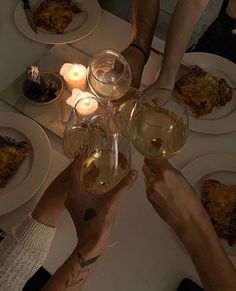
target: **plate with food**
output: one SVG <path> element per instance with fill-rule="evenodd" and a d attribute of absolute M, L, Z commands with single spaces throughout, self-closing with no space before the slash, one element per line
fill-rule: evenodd
<path fill-rule="evenodd" d="M 30 199 L 39 190 L 46 178 L 51 162 L 51 150 L 50 143 L 46 134 L 42 128 L 37 123 L 25 116 L 17 113 L 7 112 L 1 112 L 0 117 L 0 215 L 6 214 L 20 206 Z"/>
<path fill-rule="evenodd" d="M 221 134 L 231 132 L 236 130 L 236 65 L 230 61 L 216 55 L 205 53 L 186 53 L 183 61 L 184 65 L 189 67 L 183 75 L 175 84 L 175 91 L 180 94 L 187 105 L 189 114 L 189 121 L 190 129 L 197 132 L 212 134 Z"/>
<path fill-rule="evenodd" d="M 62 44 L 76 41 L 90 34 L 97 26 L 101 17 L 101 9 L 97 1 L 98 0 L 29 0 L 30 8 L 24 10 L 26 0 L 20 0 L 16 7 L 14 16 L 15 20 L 15 23 L 18 29 L 25 35 L 31 39 L 41 43 L 50 44 Z"/>
<path fill-rule="evenodd" d="M 226 252 L 230 255 L 236 256 L 236 156 L 223 153 L 215 154 L 202 156 L 192 161 L 183 168 L 181 172 L 194 188 L 201 199 L 201 201 L 210 218 L 217 233 L 221 240 Z"/>

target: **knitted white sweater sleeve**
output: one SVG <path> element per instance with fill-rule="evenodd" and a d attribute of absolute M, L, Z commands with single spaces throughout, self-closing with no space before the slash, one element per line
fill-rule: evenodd
<path fill-rule="evenodd" d="M 29 214 L 22 222 L 22 223 L 12 228 L 11 233 L 4 238 L 0 244 L 0 291 L 17 291 L 22 289 L 27 281 L 40 267 L 46 258 L 55 233 L 55 228 L 44 225 L 39 223 L 32 218 Z"/>

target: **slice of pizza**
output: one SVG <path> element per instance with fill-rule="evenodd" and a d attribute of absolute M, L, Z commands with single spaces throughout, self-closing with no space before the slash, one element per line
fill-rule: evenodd
<path fill-rule="evenodd" d="M 236 241 L 236 186 L 232 185 L 226 185 L 216 180 L 208 179 L 203 182 L 202 187 L 202 203 L 208 214 L 219 237 L 227 239 L 231 247 Z"/>
<path fill-rule="evenodd" d="M 71 8 L 69 4 L 70 1 L 64 0 L 43 0 L 33 14 L 33 17 L 35 22 L 38 27 L 41 27 L 48 31 L 53 32 L 55 32 L 59 34 L 62 34 L 73 18 L 73 13 Z"/>
<path fill-rule="evenodd" d="M 30 152 L 31 148 L 30 144 L 26 141 L 22 141 L 18 142 L 14 139 L 10 137 L 5 136 L 5 137 L 0 135 L 0 187 L 1 187 L 5 186 L 10 179 L 16 172 L 28 154 Z"/>
<path fill-rule="evenodd" d="M 188 104 L 193 112 L 198 117 L 206 114 L 211 112 L 214 107 L 224 106 L 227 102 L 231 100 L 233 95 L 233 91 L 231 87 L 227 83 L 224 79 L 217 80 L 217 78 L 208 73 L 198 66 L 196 65 L 191 67 L 188 73 L 183 75 L 181 79 L 175 83 L 175 91 L 181 95 L 186 104 Z"/>

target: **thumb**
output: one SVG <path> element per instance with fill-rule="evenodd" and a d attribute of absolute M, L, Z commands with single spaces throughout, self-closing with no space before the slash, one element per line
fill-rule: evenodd
<path fill-rule="evenodd" d="M 169 162 L 168 160 L 154 159 L 156 160 L 152 159 L 145 158 L 144 161 L 145 165 L 155 174 L 157 174 L 161 172 L 166 169 L 170 168 L 174 168 L 173 167 Z"/>
<path fill-rule="evenodd" d="M 75 157 L 73 162 L 72 163 L 72 175 L 75 177 L 80 177 L 80 174 L 82 166 L 83 161 L 82 160 L 82 154 L 80 153 L 78 153 L 76 157 Z"/>
<path fill-rule="evenodd" d="M 135 170 L 131 170 L 123 179 L 122 181 L 109 192 L 112 198 L 112 199 L 116 200 L 116 201 L 121 199 L 125 194 L 133 185 L 138 176 L 138 172 Z"/>

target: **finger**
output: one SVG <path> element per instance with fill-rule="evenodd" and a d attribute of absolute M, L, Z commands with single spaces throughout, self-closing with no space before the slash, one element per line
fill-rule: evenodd
<path fill-rule="evenodd" d="M 146 158 L 144 160 L 145 165 L 150 168 L 150 170 L 154 173 L 158 174 L 158 172 L 160 172 L 165 169 L 169 168 L 173 168 L 173 166 L 167 161 L 169 160 L 162 160 L 158 159 L 154 160 Z"/>
<path fill-rule="evenodd" d="M 156 176 L 156 175 L 148 166 L 144 165 L 142 168 L 142 169 L 144 176 L 148 179 L 157 177 Z"/>
<path fill-rule="evenodd" d="M 79 176 L 82 166 L 82 157 L 81 153 L 78 153 L 71 165 L 72 165 L 72 168 L 73 174 L 77 176 L 78 174 Z"/>
<path fill-rule="evenodd" d="M 99 169 L 94 165 L 93 164 L 83 176 L 83 179 L 85 187 L 87 188 L 94 183 L 99 175 Z"/>
<path fill-rule="evenodd" d="M 154 174 L 150 169 L 150 168 L 145 165 L 144 165 L 142 169 L 144 176 L 145 180 L 145 184 L 146 183 L 150 184 L 151 183 L 155 180 L 157 179 L 157 175 Z"/>
<path fill-rule="evenodd" d="M 114 198 L 119 199 L 131 188 L 138 176 L 138 172 L 135 170 L 131 170 L 121 182 L 108 193 Z"/>

